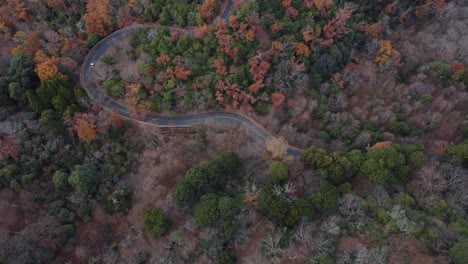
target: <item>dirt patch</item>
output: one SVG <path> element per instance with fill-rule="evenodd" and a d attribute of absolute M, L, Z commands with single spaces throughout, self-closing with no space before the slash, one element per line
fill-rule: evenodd
<path fill-rule="evenodd" d="M 361 197 L 371 194 L 374 186 L 371 181 L 367 178 L 362 176 L 356 176 L 351 179 L 350 182 L 353 188 L 353 190 L 355 193 Z"/>
<path fill-rule="evenodd" d="M 253 233 L 249 237 L 247 241 L 237 250 L 236 249 L 236 254 L 239 258 L 237 263 L 247 263 L 251 262 L 260 263 L 270 263 L 270 261 L 261 255 L 261 242 L 265 237 L 268 230 L 274 230 L 274 225 L 269 221 L 266 218 L 262 217 L 258 223 L 257 227 Z"/>
<path fill-rule="evenodd" d="M 34 222 L 36 217 L 40 211 L 40 207 L 31 200 L 31 194 L 25 191 L 15 192 L 9 189 L 5 189 L 0 191 L 0 230 L 7 230 L 13 232 L 18 232 L 22 230 L 30 223 Z"/>
<path fill-rule="evenodd" d="M 105 212 L 102 205 L 98 204 L 93 210 L 92 221 L 88 222 L 77 222 L 75 228 L 80 231 L 76 233 L 76 247 L 74 253 L 76 258 L 79 262 L 86 261 L 93 256 L 98 256 L 110 246 L 123 238 L 129 227 L 124 215 L 120 214 L 115 214 L 111 215 Z"/>
<path fill-rule="evenodd" d="M 446 261 L 448 260 L 443 261 L 443 259 L 428 255 L 422 252 L 424 247 L 413 237 L 402 234 L 400 235 L 395 235 L 389 238 L 390 248 L 389 259 L 388 257 L 389 263 L 400 263 L 423 264 L 427 264 L 436 263 L 436 259 L 438 263 L 450 263 Z"/>
<path fill-rule="evenodd" d="M 2 41 L 0 41 L 0 75 L 5 75 L 7 72 L 8 67 L 11 59 L 12 58 L 11 51 L 12 46 L 8 46 Z"/>

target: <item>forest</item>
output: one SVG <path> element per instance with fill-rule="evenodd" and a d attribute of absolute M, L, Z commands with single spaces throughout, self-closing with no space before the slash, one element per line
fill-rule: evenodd
<path fill-rule="evenodd" d="M 468 3 L 464 0 L 381 0 L 377 1 L 293 0 L 0 0 L 0 216 L 0 263 L 219 263 L 340 263 L 381 264 L 388 263 L 468 263 L 468 48 Z"/>

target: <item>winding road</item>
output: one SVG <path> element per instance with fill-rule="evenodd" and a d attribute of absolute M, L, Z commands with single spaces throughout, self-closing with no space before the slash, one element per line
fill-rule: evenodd
<path fill-rule="evenodd" d="M 260 141 L 264 143 L 274 136 L 256 122 L 243 114 L 231 112 L 219 111 L 190 115 L 183 115 L 174 117 L 155 113 L 149 113 L 142 119 L 135 119 L 131 114 L 131 110 L 126 106 L 108 96 L 93 80 L 93 66 L 108 49 L 118 42 L 132 36 L 135 31 L 140 28 L 151 27 L 157 26 L 135 25 L 121 29 L 111 34 L 102 40 L 92 48 L 86 57 L 83 63 L 80 74 L 80 82 L 82 86 L 87 92 L 90 98 L 98 101 L 103 107 L 117 112 L 124 118 L 132 120 L 136 122 L 150 124 L 162 127 L 191 127 L 205 124 L 208 121 L 224 124 L 230 124 L 243 125 L 249 128 Z M 226 6 L 219 17 L 219 19 L 227 20 L 233 5 L 232 0 L 228 0 Z M 286 153 L 296 158 L 300 157 L 301 149 L 289 146 Z M 173 31 L 191 32 L 188 30 L 174 28 L 169 28 Z"/>

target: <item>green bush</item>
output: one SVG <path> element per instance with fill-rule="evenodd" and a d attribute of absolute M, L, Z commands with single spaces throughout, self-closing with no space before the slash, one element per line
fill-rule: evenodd
<path fill-rule="evenodd" d="M 75 230 L 73 224 L 64 224 L 66 225 L 62 225 L 62 232 L 68 237 L 73 237 L 74 233 L 75 235 Z"/>
<path fill-rule="evenodd" d="M 236 263 L 236 258 L 234 254 L 230 252 L 227 252 L 223 251 L 217 256 L 216 263 L 219 264 L 232 264 Z"/>
<path fill-rule="evenodd" d="M 124 87 L 124 83 L 122 79 L 120 78 L 113 78 L 109 80 L 108 80 L 103 84 L 104 86 L 104 88 L 107 94 L 114 97 L 119 97 L 123 95 L 125 91 Z"/>
<path fill-rule="evenodd" d="M 318 133 L 318 137 L 326 142 L 329 142 L 331 138 L 329 134 L 325 131 L 319 131 Z"/>
<path fill-rule="evenodd" d="M 87 37 L 87 43 L 89 48 L 91 48 L 97 44 L 101 39 L 102 38 L 97 35 L 93 34 L 88 34 Z"/>
<path fill-rule="evenodd" d="M 274 180 L 278 181 L 282 181 L 287 179 L 288 177 L 288 167 L 285 163 L 278 161 L 274 161 L 276 162 L 271 163 L 269 167 L 269 171 Z"/>
<path fill-rule="evenodd" d="M 86 193 L 92 193 L 96 190 L 98 182 L 97 170 L 95 166 L 90 164 L 86 164 L 84 165 L 76 165 L 73 170 L 68 179 L 69 184 L 73 186 L 73 187 L 77 192 Z"/>
<path fill-rule="evenodd" d="M 148 232 L 158 237 L 161 236 L 169 229 L 170 225 L 170 220 L 166 214 L 161 210 L 156 208 L 150 208 L 144 212 L 143 218 L 145 229 Z"/>
<path fill-rule="evenodd" d="M 455 73 L 452 77 L 452 79 L 453 81 L 462 83 L 467 84 L 468 82 L 468 69 L 464 69 L 464 70 L 459 71 Z"/>
<path fill-rule="evenodd" d="M 228 152 L 220 155 L 217 159 L 219 165 L 224 173 L 231 176 L 237 176 L 242 165 L 242 161 L 238 155 L 236 153 L 232 152 Z"/>
<path fill-rule="evenodd" d="M 467 168 L 468 168 L 468 141 L 456 145 L 452 145 L 448 147 L 446 152 L 444 155 L 444 159 L 449 162 L 455 165 L 461 165 Z"/>
<path fill-rule="evenodd" d="M 218 197 L 213 194 L 207 194 L 201 197 L 200 201 L 194 210 L 194 216 L 196 225 L 203 228 L 204 227 L 212 226 L 219 218 L 220 214 L 218 207 Z"/>
<path fill-rule="evenodd" d="M 427 157 L 424 151 L 417 151 L 410 153 L 408 156 L 408 163 L 409 165 L 414 167 L 422 165 L 425 161 L 426 161 Z"/>
<path fill-rule="evenodd" d="M 466 241 L 461 241 L 455 244 L 449 251 L 449 256 L 451 257 L 455 264 L 464 264 L 468 263 L 468 241 L 464 240 Z"/>
<path fill-rule="evenodd" d="M 226 196 L 220 198 L 218 202 L 218 206 L 219 212 L 222 218 L 228 220 L 233 218 L 238 212 L 240 208 L 240 204 L 234 199 L 230 197 Z"/>
<path fill-rule="evenodd" d="M 270 104 L 266 102 L 262 101 L 259 101 L 256 105 L 256 111 L 261 115 L 265 115 L 269 113 L 270 109 Z"/>
<path fill-rule="evenodd" d="M 66 190 L 66 189 L 68 185 L 68 174 L 62 171 L 56 171 L 54 174 L 52 179 L 57 190 Z"/>
<path fill-rule="evenodd" d="M 111 65 L 111 66 L 116 64 L 116 62 L 115 58 L 110 56 L 107 56 L 102 58 L 103 63 L 108 64 L 106 65 Z"/>
<path fill-rule="evenodd" d="M 182 181 L 177 183 L 175 187 L 172 191 L 172 195 L 174 199 L 179 206 L 186 206 L 194 203 L 197 199 L 196 191 L 194 186 L 187 181 L 182 180 Z"/>
<path fill-rule="evenodd" d="M 92 209 L 88 202 L 82 202 L 76 212 L 76 215 L 82 220 L 86 222 L 90 220 L 91 219 L 91 215 Z"/>
<path fill-rule="evenodd" d="M 431 94 L 423 94 L 420 98 L 419 100 L 424 104 L 428 104 L 428 103 L 432 102 L 433 98 Z"/>
<path fill-rule="evenodd" d="M 445 62 L 441 61 L 435 61 L 430 63 L 429 63 L 421 67 L 421 71 L 426 74 L 432 77 L 437 78 L 443 81 L 444 81 L 448 80 L 451 76 L 451 72 L 450 65 Z"/>

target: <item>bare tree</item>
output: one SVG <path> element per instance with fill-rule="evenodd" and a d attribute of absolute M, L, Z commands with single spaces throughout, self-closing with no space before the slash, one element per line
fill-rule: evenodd
<path fill-rule="evenodd" d="M 344 253 L 337 258 L 337 263 L 340 264 L 364 264 L 369 263 L 369 259 L 370 255 L 367 249 L 361 244 L 356 244 L 353 249 L 345 251 Z"/>
<path fill-rule="evenodd" d="M 455 166 L 448 164 L 442 164 L 438 169 L 445 179 L 447 184 L 447 189 L 451 190 L 452 189 L 459 187 L 462 183 L 468 183 L 468 170 L 465 169 L 461 167 Z"/>
<path fill-rule="evenodd" d="M 375 201 L 377 206 L 387 208 L 391 205 L 391 199 L 384 187 L 380 185 L 376 185 L 373 189 L 372 194 L 373 199 L 374 197 L 374 201 Z"/>
<path fill-rule="evenodd" d="M 386 264 L 387 262 L 388 252 L 388 248 L 387 246 L 384 246 L 380 247 L 376 247 L 371 250 L 369 258 L 370 258 L 371 263 L 380 264 Z"/>
<path fill-rule="evenodd" d="M 389 215 L 392 219 L 395 224 L 399 229 L 402 232 L 406 233 L 410 233 L 416 229 L 417 224 L 413 221 L 408 218 L 406 214 L 406 211 L 399 206 L 400 205 L 395 205 L 389 213 Z"/>
<path fill-rule="evenodd" d="M 278 137 L 280 138 L 273 137 L 269 137 L 266 141 L 266 147 L 267 151 L 271 154 L 274 159 L 282 159 L 285 155 L 288 148 L 288 143 L 284 138 Z"/>
<path fill-rule="evenodd" d="M 355 219 L 355 218 L 360 216 L 363 212 L 362 208 L 363 206 L 363 199 L 353 194 L 348 193 L 339 198 L 339 212 L 345 216 L 347 221 L 350 221 Z"/>
<path fill-rule="evenodd" d="M 282 239 L 285 234 L 286 228 L 281 228 L 274 231 L 268 233 L 265 238 L 261 243 L 261 247 L 262 255 L 273 260 L 274 263 L 278 263 L 283 252 L 283 250 L 280 245 L 280 243 Z"/>
<path fill-rule="evenodd" d="M 309 248 L 312 242 L 312 227 L 311 223 L 307 222 L 308 221 L 303 220 L 300 225 L 296 228 L 293 238 L 297 241 L 301 243 L 304 251 L 308 248 Z"/>

